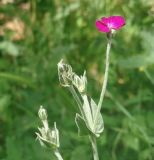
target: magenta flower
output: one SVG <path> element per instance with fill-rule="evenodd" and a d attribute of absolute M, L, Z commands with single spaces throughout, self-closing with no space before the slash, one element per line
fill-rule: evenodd
<path fill-rule="evenodd" d="M 96 26 L 100 32 L 109 32 L 113 29 L 114 30 L 118 30 L 125 25 L 125 21 L 124 17 L 120 16 L 112 16 L 108 17 L 103 17 L 99 20 L 96 20 Z"/>

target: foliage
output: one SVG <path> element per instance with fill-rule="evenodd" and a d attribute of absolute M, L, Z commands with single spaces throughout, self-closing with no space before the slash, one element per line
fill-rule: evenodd
<path fill-rule="evenodd" d="M 47 148 L 43 150 L 35 139 L 36 137 L 35 132 L 39 123 L 37 112 L 41 104 L 48 110 L 50 124 L 56 121 L 60 132 L 61 146 L 61 151 L 64 159 L 76 160 L 81 159 L 81 160 L 92 159 L 90 153 L 90 145 L 87 137 L 78 137 L 77 129 L 75 125 L 74 118 L 77 108 L 76 104 L 68 92 L 59 85 L 57 70 L 57 64 L 61 58 L 67 59 L 75 71 L 81 75 L 84 69 L 87 71 L 88 83 L 88 89 L 97 103 L 102 81 L 101 76 L 104 70 L 105 49 L 106 40 L 105 36 L 98 32 L 95 26 L 95 20 L 99 17 L 111 15 L 123 15 L 126 19 L 127 24 L 114 38 L 111 54 L 111 66 L 109 76 L 109 80 L 108 91 L 104 100 L 102 111 L 105 126 L 104 131 L 98 143 L 100 156 L 104 160 L 112 159 L 115 160 L 152 160 L 154 157 L 154 125 L 153 120 L 154 114 L 153 110 L 154 102 L 154 47 L 153 43 L 154 25 L 154 4 L 152 0 L 147 1 L 143 0 L 108 0 L 104 1 L 98 0 L 84 0 L 80 1 L 76 0 L 19 0 L 13 0 L 8 3 L 3 3 L 9 0 L 2 0 L 0 3 L 0 105 L 0 159 L 4 160 L 32 160 L 30 159 L 45 160 L 54 159 Z"/>

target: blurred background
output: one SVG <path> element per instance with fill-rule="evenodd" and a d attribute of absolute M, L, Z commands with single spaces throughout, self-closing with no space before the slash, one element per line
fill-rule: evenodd
<path fill-rule="evenodd" d="M 86 69 L 88 80 L 88 91 L 97 103 L 101 89 L 104 71 L 105 52 L 107 39 L 105 34 L 98 32 L 95 26 L 95 20 L 103 16 L 118 15 L 124 16 L 126 20 L 126 26 L 119 30 L 114 38 L 111 53 L 111 61 L 107 91 L 102 110 L 105 125 L 105 129 L 102 135 L 98 140 L 99 153 L 102 160 L 154 160 L 154 0 L 0 0 L 0 160 L 55 160 L 50 150 L 42 148 L 36 138 L 37 127 L 41 125 L 37 113 L 40 105 L 43 105 L 48 111 L 50 127 L 55 120 L 60 131 L 61 151 L 65 160 L 92 160 L 91 145 L 87 137 L 78 137 L 77 128 L 74 121 L 75 113 L 78 112 L 77 106 L 71 95 L 66 88 L 60 87 L 57 72 L 57 64 L 61 58 L 65 59 L 73 67 L 74 71 L 80 75 Z"/>

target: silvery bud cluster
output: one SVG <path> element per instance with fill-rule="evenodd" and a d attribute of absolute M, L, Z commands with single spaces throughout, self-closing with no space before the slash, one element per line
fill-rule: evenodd
<path fill-rule="evenodd" d="M 40 133 L 36 133 L 37 135 L 37 139 L 40 141 L 41 145 L 46 146 L 50 146 L 54 148 L 58 148 L 60 146 L 59 139 L 59 132 L 57 128 L 56 127 L 56 123 L 55 121 L 53 129 L 50 129 L 48 123 L 47 118 L 47 114 L 45 109 L 41 106 L 39 110 L 38 114 L 42 122 L 43 126 L 44 127 L 38 128 L 38 129 Z"/>
<path fill-rule="evenodd" d="M 71 87 L 69 86 L 74 85 L 81 94 L 85 93 L 86 92 L 87 80 L 86 76 L 86 72 L 84 72 L 83 76 L 79 76 L 72 71 L 72 67 L 69 65 L 63 62 L 63 60 L 61 60 L 58 64 L 58 72 L 60 84 L 65 87 Z"/>

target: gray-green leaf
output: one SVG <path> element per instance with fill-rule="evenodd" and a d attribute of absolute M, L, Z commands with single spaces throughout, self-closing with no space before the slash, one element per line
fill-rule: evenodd
<path fill-rule="evenodd" d="M 100 134 L 101 133 L 103 132 L 104 126 L 103 119 L 101 114 L 99 110 L 99 112 L 97 110 L 98 108 L 96 104 L 92 98 L 88 97 L 86 96 L 88 95 L 83 95 L 85 96 L 82 96 L 84 104 L 83 105 L 84 119 L 88 129 L 94 134 L 98 137 Z M 98 112 L 98 114 L 96 113 Z"/>

